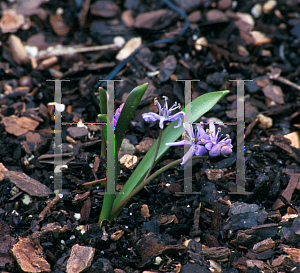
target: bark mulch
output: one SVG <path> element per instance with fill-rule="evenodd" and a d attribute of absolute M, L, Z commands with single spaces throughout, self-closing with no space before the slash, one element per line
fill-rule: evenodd
<path fill-rule="evenodd" d="M 169 1 L 118 1 L 71 0 L 65 1 L 29 0 L 0 1 L 0 254 L 0 272 L 136 272 L 300 272 L 300 139 L 300 36 L 299 1 L 232 1 L 174 0 L 171 6 Z M 126 135 L 119 157 L 130 155 L 140 162 L 158 136 L 158 124 L 147 124 L 141 117 L 142 113 L 158 111 L 152 99 L 167 96 L 171 105 L 176 101 L 184 105 L 184 84 L 176 80 L 199 79 L 193 85 L 192 98 L 218 90 L 230 90 L 229 94 L 198 120 L 205 122 L 211 121 L 228 123 L 222 127 L 222 134 L 229 134 L 234 146 L 232 155 L 193 160 L 193 190 L 201 194 L 175 194 L 183 189 L 184 167 L 177 166 L 157 177 L 129 202 L 113 223 L 105 223 L 100 227 L 97 223 L 103 200 L 104 186 L 98 183 L 89 188 L 82 184 L 106 178 L 106 159 L 100 156 L 102 127 L 95 124 L 99 112 L 98 79 L 123 79 L 115 84 L 115 103 L 117 107 L 126 100 L 128 93 L 136 86 L 148 81 L 149 85 Z M 236 178 L 236 126 L 230 126 L 230 122 L 236 122 L 237 92 L 236 79 L 253 80 L 245 82 L 245 191 L 237 191 Z M 55 127 L 54 84 L 53 79 L 71 80 L 62 83 L 62 122 L 75 125 L 62 125 L 62 145 L 64 169 L 62 173 L 63 195 L 54 195 L 54 131 Z M 153 171 L 183 156 L 183 147 L 171 147 Z M 120 166 L 117 190 L 122 187 L 135 169 L 126 160 Z M 143 46 L 134 56 L 129 54 Z M 76 127 L 81 122 L 90 124 Z"/>

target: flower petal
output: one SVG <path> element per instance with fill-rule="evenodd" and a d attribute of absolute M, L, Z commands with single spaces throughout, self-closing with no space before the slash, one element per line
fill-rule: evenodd
<path fill-rule="evenodd" d="M 191 145 L 191 142 L 186 140 L 182 140 L 180 141 L 167 143 L 164 145 L 170 146 L 174 146 L 187 145 Z"/>
<path fill-rule="evenodd" d="M 195 150 L 193 146 L 194 145 L 192 145 L 188 152 L 183 156 L 183 160 L 180 164 L 182 165 L 186 163 L 188 159 L 190 159 L 194 154 Z"/>
<path fill-rule="evenodd" d="M 207 150 L 204 146 L 200 145 L 196 145 L 195 148 L 195 153 L 197 156 L 201 156 L 207 152 Z"/>
<path fill-rule="evenodd" d="M 192 124 L 191 124 L 187 122 L 185 122 L 184 124 L 183 122 L 183 127 L 184 127 L 186 132 L 187 132 L 190 139 L 192 139 L 194 136 Z"/>
<path fill-rule="evenodd" d="M 216 156 L 220 155 L 221 151 L 221 148 L 222 146 L 218 144 L 216 145 L 214 145 L 209 152 L 209 155 L 213 157 Z"/>
<path fill-rule="evenodd" d="M 210 141 L 209 141 L 205 144 L 205 148 L 208 150 L 211 150 L 213 145 L 214 144 Z"/>
<path fill-rule="evenodd" d="M 160 116 L 158 114 L 150 112 L 151 113 L 146 113 L 142 114 L 143 119 L 146 121 L 153 121 L 160 120 Z"/>
<path fill-rule="evenodd" d="M 221 149 L 221 154 L 223 155 L 227 155 L 232 153 L 232 149 L 228 146 L 223 146 Z"/>
<path fill-rule="evenodd" d="M 159 126 L 162 130 L 163 128 L 163 122 L 168 119 L 164 118 L 166 117 L 161 117 L 160 115 L 160 119 Z"/>
<path fill-rule="evenodd" d="M 215 138 L 215 127 L 213 122 L 209 122 L 209 131 L 213 132 L 212 133 L 213 138 Z"/>

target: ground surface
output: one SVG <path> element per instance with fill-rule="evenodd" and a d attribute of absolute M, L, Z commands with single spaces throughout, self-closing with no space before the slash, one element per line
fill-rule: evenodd
<path fill-rule="evenodd" d="M 90 272 L 300 272 L 300 218 L 298 214 L 300 207 L 300 143 L 299 139 L 300 119 L 300 36 L 299 1 L 246 1 L 242 4 L 231 0 L 212 1 L 190 0 L 173 2 L 182 11 L 178 12 L 162 1 L 35 1 L 1 1 L 0 114 L 0 272 L 79 272 L 85 268 Z M 115 84 L 116 108 L 125 101 L 128 94 L 135 86 L 148 82 L 149 86 L 126 135 L 131 145 L 122 148 L 120 155 L 127 154 L 136 155 L 140 161 L 159 134 L 158 123 L 148 124 L 141 117 L 142 113 L 158 111 L 152 100 L 156 97 L 163 103 L 162 96 L 167 96 L 171 105 L 176 101 L 184 105 L 184 85 L 176 79 L 200 79 L 193 84 L 192 98 L 218 90 L 231 91 L 198 121 L 236 122 L 237 90 L 235 79 L 250 79 L 254 81 L 245 83 L 245 158 L 246 192 L 236 192 L 236 126 L 222 126 L 222 133 L 230 135 L 234 146 L 232 156 L 211 158 L 207 157 L 193 161 L 193 189 L 202 193 L 195 195 L 179 195 L 175 193 L 182 190 L 184 170 L 182 166 L 175 167 L 159 176 L 129 202 L 120 215 L 113 223 L 100 227 L 97 223 L 102 204 L 104 187 L 98 184 L 86 189 L 82 184 L 106 177 L 106 159 L 100 157 L 101 141 L 101 126 L 91 125 L 84 129 L 71 125 L 62 125 L 63 159 L 68 168 L 63 171 L 63 187 L 65 194 L 59 199 L 52 193 L 54 185 L 54 107 L 47 104 L 54 101 L 54 83 L 46 80 L 67 79 L 71 81 L 62 83 L 62 102 L 66 108 L 62 115 L 62 123 L 96 122 L 100 110 L 96 87 L 99 79 L 106 79 L 124 57 L 117 45 L 112 45 L 116 36 L 121 36 L 127 41 L 134 37 L 133 46 L 146 45 L 162 39 L 168 39 L 161 43 L 145 47 L 111 78 L 124 80 Z M 154 170 L 183 156 L 183 147 L 171 147 Z M 133 171 L 121 165 L 118 189 L 127 181 Z M 110 45 L 103 48 L 86 49 L 98 45 Z M 189 26 L 181 12 L 188 14 Z M 65 54 L 75 49 L 75 54 Z"/>

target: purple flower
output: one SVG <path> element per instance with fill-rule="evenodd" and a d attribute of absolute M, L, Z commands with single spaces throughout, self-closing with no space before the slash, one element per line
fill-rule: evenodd
<path fill-rule="evenodd" d="M 118 109 L 117 109 L 115 114 L 114 117 L 114 129 L 116 127 L 118 119 L 119 119 L 121 112 L 124 106 L 124 103 L 120 105 Z"/>
<path fill-rule="evenodd" d="M 173 121 L 178 120 L 178 125 L 173 127 L 176 128 L 177 128 L 181 126 L 181 116 L 184 115 L 186 115 L 182 111 L 177 113 L 173 115 L 171 115 L 171 112 L 178 108 L 180 109 L 180 105 L 178 105 L 178 107 L 176 102 L 169 110 L 168 107 L 167 100 L 168 98 L 164 96 L 162 97 L 166 100 L 162 109 L 161 106 L 156 97 L 154 100 L 154 104 L 157 105 L 157 106 L 159 110 L 159 114 L 153 113 L 152 112 L 148 113 L 144 113 L 142 116 L 145 121 L 154 121 L 159 120 L 159 126 L 162 130 L 163 128 L 163 122 L 166 121 Z"/>
<path fill-rule="evenodd" d="M 183 128 L 184 126 L 186 133 L 187 131 L 187 135 L 186 135 L 189 140 L 184 140 L 176 142 L 166 143 L 165 145 L 169 146 L 190 145 L 191 145 L 190 149 L 189 150 L 183 157 L 183 159 L 181 165 L 182 165 L 195 154 L 196 156 L 200 156 L 204 154 L 207 150 L 204 145 L 207 141 L 211 141 L 209 137 L 201 126 L 197 126 L 197 128 L 195 132 L 194 133 L 192 124 L 187 123 L 183 123 Z"/>
<path fill-rule="evenodd" d="M 227 155 L 231 153 L 232 153 L 232 147 L 231 140 L 228 135 L 223 139 L 221 141 L 222 133 L 219 137 L 219 133 L 222 129 L 218 128 L 217 133 L 213 122 L 209 122 L 209 127 L 206 131 L 210 139 L 211 140 L 206 141 L 205 144 L 205 148 L 209 151 L 209 155 L 212 156 L 217 156 L 221 154 L 223 155 Z"/>

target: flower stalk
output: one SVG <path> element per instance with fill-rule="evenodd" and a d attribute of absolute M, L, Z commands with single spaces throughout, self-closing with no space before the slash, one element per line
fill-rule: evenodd
<path fill-rule="evenodd" d="M 178 159 L 161 168 L 151 175 L 149 178 L 145 179 L 119 203 L 112 211 L 111 216 L 111 221 L 117 216 L 115 215 L 119 210 L 121 211 L 128 201 L 147 185 L 149 182 L 161 174 L 169 169 L 178 165 L 181 163 L 182 159 Z M 191 159 L 196 159 L 205 158 L 205 156 L 192 156 L 194 157 L 190 157 L 187 161 Z"/>
<path fill-rule="evenodd" d="M 210 136 L 204 132 L 193 132 L 192 127 L 186 129 L 188 139 L 182 144 L 171 145 L 167 146 L 166 143 L 173 144 L 183 132 L 184 110 L 174 114 L 171 113 L 176 109 L 180 109 L 180 105 L 175 104 L 168 109 L 167 97 L 164 97 L 165 101 L 162 107 L 156 98 L 154 104 L 158 107 L 158 114 L 154 113 L 146 113 L 142 115 L 145 121 L 153 122 L 154 121 L 159 121 L 160 132 L 159 137 L 144 157 L 117 196 L 106 190 L 99 220 L 100 226 L 104 220 L 108 220 L 113 221 L 119 214 L 130 198 L 136 194 L 155 177 L 170 168 L 187 161 L 192 158 L 199 158 L 203 151 L 209 150 L 204 146 L 212 139 L 213 135 Z M 147 89 L 148 84 L 144 84 L 135 88 L 129 95 L 125 103 L 116 112 L 114 118 L 114 124 L 110 124 L 115 128 L 115 182 L 117 181 L 118 173 L 118 153 L 126 131 L 142 97 Z M 206 94 L 198 98 L 193 101 L 193 110 L 190 121 L 194 122 L 213 107 L 220 99 L 228 93 L 228 91 L 219 91 Z M 179 159 L 162 168 L 151 175 L 151 171 L 161 158 L 171 146 L 184 145 L 191 145 L 190 153 L 185 156 L 183 160 Z M 106 98 L 99 90 L 101 115 L 97 116 L 100 122 L 107 122 L 105 108 L 101 107 L 101 95 L 103 104 Z M 214 145 L 221 145 L 220 154 L 223 147 L 232 145 L 227 140 L 223 141 L 218 138 Z M 170 125 L 164 128 L 164 121 L 171 121 Z M 103 137 L 106 136 L 106 124 L 102 132 Z M 106 183 L 106 189 L 111 189 L 112 187 Z"/>

